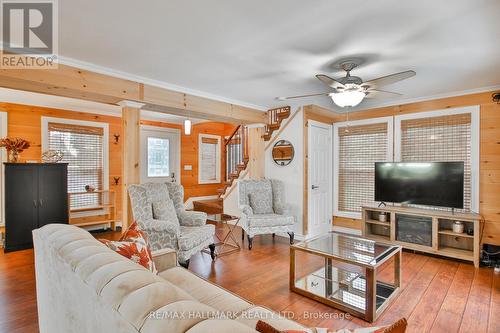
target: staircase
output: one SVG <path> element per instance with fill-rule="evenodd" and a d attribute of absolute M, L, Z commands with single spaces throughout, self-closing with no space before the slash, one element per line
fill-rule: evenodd
<path fill-rule="evenodd" d="M 238 179 L 242 171 L 246 169 L 249 160 L 248 139 L 248 127 L 240 124 L 233 133 L 225 142 L 224 150 L 225 154 L 225 180 L 222 188 L 218 189 L 219 198 L 226 193 L 226 190 L 232 186 L 234 180 Z"/>
<path fill-rule="evenodd" d="M 223 183 L 223 187 L 217 190 L 219 199 L 210 200 L 193 201 L 194 210 L 207 212 L 209 214 L 213 214 L 222 213 L 223 207 L 223 201 L 222 197 L 226 194 L 227 190 L 232 187 L 234 181 L 238 179 L 240 175 L 247 167 L 249 160 L 248 131 L 248 127 L 244 125 L 239 125 L 228 139 L 224 140 L 225 167 L 224 165 L 225 174 L 225 178 Z M 267 123 L 265 127 L 265 132 L 262 136 L 263 141 L 268 141 L 272 138 L 274 131 L 279 130 L 283 121 L 291 115 L 290 106 L 267 110 Z"/>
<path fill-rule="evenodd" d="M 274 131 L 280 128 L 283 121 L 289 117 L 291 112 L 290 106 L 287 106 L 268 110 L 268 118 L 267 123 L 265 129 L 265 133 L 261 136 L 265 141 L 269 141 L 272 137 Z"/>

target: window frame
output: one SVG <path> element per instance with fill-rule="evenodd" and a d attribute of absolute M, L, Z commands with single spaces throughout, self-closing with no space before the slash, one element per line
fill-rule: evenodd
<path fill-rule="evenodd" d="M 41 116 L 42 127 L 41 131 L 42 137 L 42 153 L 47 151 L 49 144 L 48 139 L 49 141 L 48 124 L 51 123 L 57 123 L 81 126 L 96 127 L 104 129 L 103 130 L 103 190 L 109 190 L 109 124 L 104 122 L 97 122 L 63 118 L 53 117 L 49 117 Z M 93 215 L 100 214 L 100 212 L 91 214 Z"/>
<path fill-rule="evenodd" d="M 222 155 L 221 136 L 209 134 L 201 133 L 198 136 L 198 184 L 216 184 L 221 183 L 221 163 Z M 216 152 L 217 153 L 216 160 L 216 180 L 206 180 L 202 179 L 202 152 L 201 148 L 202 144 L 202 138 L 216 139 L 217 141 L 218 148 Z"/>
<path fill-rule="evenodd" d="M 479 104 L 474 106 L 470 106 L 448 109 L 444 109 L 394 116 L 394 161 L 398 162 L 401 161 L 401 142 L 402 138 L 401 129 L 401 122 L 404 120 L 409 120 L 454 115 L 470 113 L 471 117 L 471 174 L 471 205 L 470 210 L 474 212 L 479 212 L 479 182 L 480 160 L 480 108 Z"/>
<path fill-rule="evenodd" d="M 340 211 L 339 208 L 339 178 L 340 164 L 339 157 L 340 153 L 339 144 L 340 142 L 338 129 L 347 125 L 352 126 L 367 125 L 383 123 L 387 123 L 387 146 L 386 161 L 390 162 L 393 161 L 393 154 L 394 120 L 392 116 L 387 117 L 382 117 L 358 120 L 333 123 L 333 136 L 334 140 L 333 151 L 334 151 L 333 158 L 333 187 L 334 185 L 333 194 L 333 215 L 336 217 L 340 217 L 356 219 L 362 219 L 362 212 L 356 212 Z"/>

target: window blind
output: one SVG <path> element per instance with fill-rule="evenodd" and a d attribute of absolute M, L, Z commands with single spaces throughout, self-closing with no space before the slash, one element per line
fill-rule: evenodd
<path fill-rule="evenodd" d="M 431 162 L 446 161 L 464 161 L 464 208 L 468 210 L 471 208 L 471 113 L 460 114 L 414 119 L 401 120 L 401 161 L 427 161 Z"/>
<path fill-rule="evenodd" d="M 218 156 L 217 152 L 218 148 L 218 139 L 202 137 L 200 151 L 201 149 L 201 157 L 200 166 L 201 177 L 203 181 L 217 181 L 217 160 Z"/>
<path fill-rule="evenodd" d="M 374 162 L 387 161 L 388 129 L 387 123 L 372 124 L 340 127 L 338 129 L 339 154 L 338 187 L 338 210 L 346 212 L 361 212 L 361 205 L 372 204 L 374 201 Z"/>
<path fill-rule="evenodd" d="M 85 185 L 92 185 L 98 190 L 103 189 L 103 174 L 104 170 L 103 151 L 103 146 L 104 130 L 98 127 L 94 127 L 50 122 L 48 125 L 48 138 L 49 149 L 61 151 L 64 155 L 62 162 L 68 163 L 68 191 L 71 193 L 85 191 Z M 86 207 L 94 207 L 100 204 L 100 194 L 72 195 L 71 205 L 71 209 Z"/>

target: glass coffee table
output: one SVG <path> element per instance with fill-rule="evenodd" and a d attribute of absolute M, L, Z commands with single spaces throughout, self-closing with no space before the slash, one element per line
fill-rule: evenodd
<path fill-rule="evenodd" d="M 331 232 L 291 246 L 290 257 L 290 289 L 297 293 L 349 313 L 370 322 L 374 322 L 399 292 L 401 280 L 401 247 L 382 243 L 350 235 Z"/>

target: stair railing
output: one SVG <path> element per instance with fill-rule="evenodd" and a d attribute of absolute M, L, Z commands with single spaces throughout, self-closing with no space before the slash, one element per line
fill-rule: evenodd
<path fill-rule="evenodd" d="M 225 142 L 225 154 L 226 158 L 225 169 L 225 178 L 226 182 L 232 180 L 231 176 L 236 177 L 239 175 L 240 169 L 246 167 L 248 160 L 248 128 L 243 125 L 239 125 L 232 134 Z"/>

